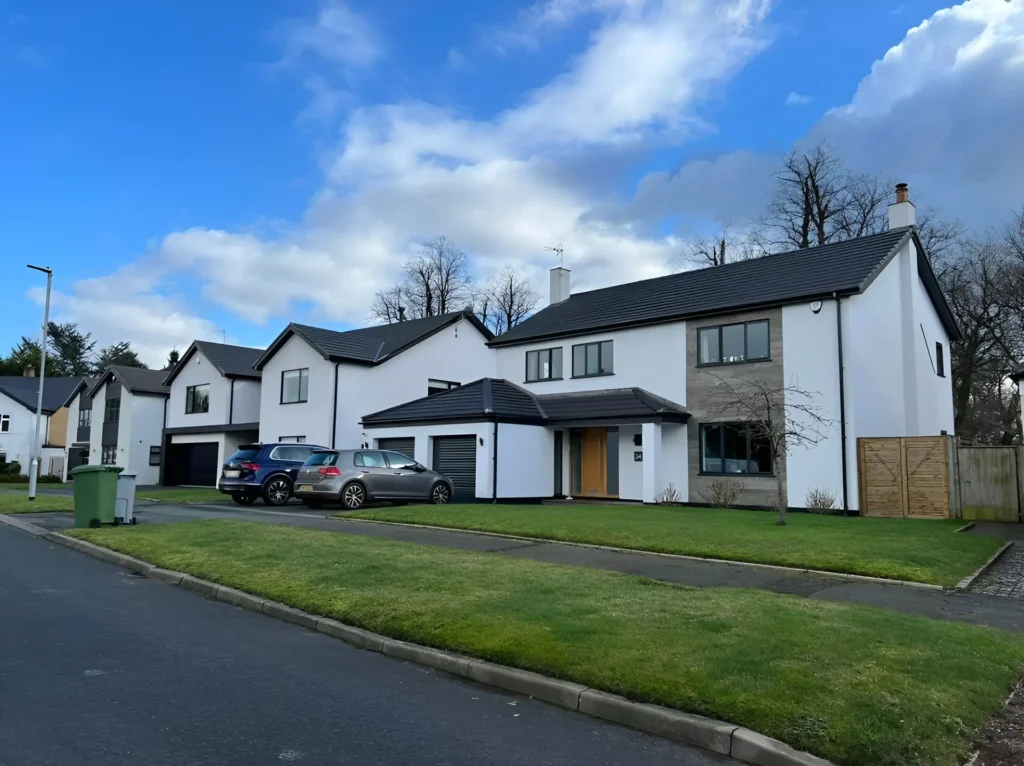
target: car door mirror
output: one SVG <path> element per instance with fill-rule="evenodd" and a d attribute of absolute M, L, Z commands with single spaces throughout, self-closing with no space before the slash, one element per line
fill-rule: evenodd
<path fill-rule="evenodd" d="M 414 464 L 416 465 L 412 466 L 412 470 L 418 473 L 421 473 L 426 471 L 427 469 L 423 466 L 419 464 Z"/>

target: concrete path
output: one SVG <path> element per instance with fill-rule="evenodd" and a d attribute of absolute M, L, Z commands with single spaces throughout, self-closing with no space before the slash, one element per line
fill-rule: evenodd
<path fill-rule="evenodd" d="M 177 506 L 160 504 L 135 509 L 141 523 L 169 523 L 212 518 L 226 518 L 310 528 L 523 558 L 537 561 L 610 570 L 694 587 L 743 587 L 824 600 L 882 607 L 909 614 L 992 626 L 1024 633 L 1024 601 L 979 593 L 961 593 L 845 580 L 831 577 L 709 561 L 699 561 L 635 552 L 619 552 L 548 542 L 537 543 L 456 531 L 425 529 L 352 520 L 339 520 L 303 509 L 277 511 L 211 506 Z M 35 514 L 22 518 L 50 529 L 62 529 L 71 526 L 70 514 Z"/>
<path fill-rule="evenodd" d="M 272 764 L 291 762 L 303 764 L 626 764 L 709 766 L 737 762 L 512 694 L 503 693 L 379 654 L 361 651 L 324 635 L 236 608 L 157 581 L 132 576 L 117 568 L 0 524 L 0 690 L 0 763 L 85 765 Z"/>

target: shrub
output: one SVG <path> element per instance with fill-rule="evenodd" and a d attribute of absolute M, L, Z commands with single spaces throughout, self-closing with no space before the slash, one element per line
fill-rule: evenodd
<path fill-rule="evenodd" d="M 836 505 L 836 496 L 832 491 L 818 487 L 816 487 L 807 491 L 805 502 L 807 509 L 816 512 L 825 512 L 834 509 Z"/>
<path fill-rule="evenodd" d="M 743 481 L 726 479 L 717 479 L 709 486 L 700 490 L 699 494 L 704 501 L 713 506 L 727 508 L 735 504 L 745 488 Z"/>
<path fill-rule="evenodd" d="M 671 483 L 669 483 L 668 487 L 661 492 L 657 498 L 656 502 L 659 504 L 674 504 L 682 502 L 682 496 L 678 489 Z"/>
<path fill-rule="evenodd" d="M 7 473 L 14 475 L 21 475 L 22 471 L 20 463 L 17 461 L 13 461 L 7 464 Z"/>
<path fill-rule="evenodd" d="M 62 483 L 62 477 L 57 474 L 46 474 L 38 477 L 38 481 L 41 483 Z"/>

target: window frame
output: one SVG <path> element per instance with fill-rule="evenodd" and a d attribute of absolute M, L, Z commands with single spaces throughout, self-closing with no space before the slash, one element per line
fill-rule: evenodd
<path fill-rule="evenodd" d="M 5 413 L 0 415 L 0 433 L 10 433 L 11 414 Z"/>
<path fill-rule="evenodd" d="M 698 432 L 698 475 L 702 476 L 725 477 L 760 477 L 771 478 L 775 476 L 774 467 L 774 455 L 769 454 L 771 469 L 767 472 L 755 472 L 745 471 L 741 472 L 711 471 L 705 471 L 705 451 L 704 447 L 706 439 L 705 435 L 706 429 L 722 427 L 721 448 L 722 459 L 724 467 L 725 439 L 725 428 L 730 427 L 738 431 L 740 426 L 743 426 L 746 432 L 746 457 L 744 461 L 749 465 L 752 453 L 751 446 L 755 424 L 749 421 L 716 421 L 699 423 Z M 768 448 L 771 454 L 771 447 L 769 443 Z"/>
<path fill-rule="evenodd" d="M 162 448 L 158 445 L 150 446 L 149 457 L 149 466 L 160 466 L 162 458 Z M 156 460 L 154 463 L 154 456 Z"/>
<path fill-rule="evenodd" d="M 380 450 L 383 454 L 388 467 L 398 470 L 413 470 L 420 465 L 415 459 L 394 451 L 392 450 Z M 393 465 L 391 457 L 392 455 L 401 458 L 405 461 L 409 461 L 412 465 Z"/>
<path fill-rule="evenodd" d="M 185 414 L 209 414 L 210 394 L 211 383 L 204 383 L 188 386 L 186 387 L 185 408 Z M 195 409 L 195 395 L 199 389 L 205 389 L 205 409 Z"/>
<path fill-rule="evenodd" d="M 117 449 L 116 445 L 109 445 L 101 447 L 101 465 L 116 465 L 117 459 Z"/>
<path fill-rule="evenodd" d="M 282 370 L 280 380 L 279 403 L 283 405 L 287 404 L 304 403 L 308 402 L 309 368 L 297 368 L 286 370 Z M 305 375 L 306 386 L 305 397 L 288 401 L 284 400 L 285 384 L 284 386 L 285 376 L 289 373 L 299 373 L 299 390 L 298 395 L 302 397 L 302 388 L 303 372 Z"/>
<path fill-rule="evenodd" d="M 564 380 L 564 353 L 562 345 L 540 349 L 529 350 L 525 352 L 524 363 L 524 379 L 525 383 L 531 383 Z M 530 366 L 530 358 L 531 354 L 537 355 L 537 365 L 538 377 L 531 379 L 529 374 Z M 542 354 L 547 354 L 548 367 L 552 374 L 547 377 L 540 376 Z M 554 376 L 554 352 L 558 351 L 559 363 L 559 376 Z"/>
<path fill-rule="evenodd" d="M 119 398 L 106 399 L 104 405 L 104 424 L 111 423 L 119 423 L 120 407 L 121 399 Z M 112 412 L 116 417 L 110 417 Z"/>
<path fill-rule="evenodd" d="M 945 378 L 945 361 L 943 344 L 937 341 L 935 344 L 936 358 L 936 373 L 938 377 Z"/>
<path fill-rule="evenodd" d="M 88 409 L 80 409 L 79 411 L 78 428 L 91 428 L 92 414 L 92 408 Z"/>
<path fill-rule="evenodd" d="M 614 342 L 611 338 L 606 340 L 596 341 L 573 345 L 570 356 L 572 379 L 590 378 L 614 375 Z M 594 373 L 586 373 L 586 358 L 587 354 L 586 349 L 592 346 L 596 346 L 598 350 L 598 372 Z M 602 347 L 607 343 L 611 349 L 612 367 L 611 371 L 605 372 L 601 371 L 603 366 L 602 361 L 603 354 Z M 584 374 L 576 374 L 575 364 L 576 348 L 583 348 L 583 360 Z"/>
<path fill-rule="evenodd" d="M 375 449 L 362 449 L 355 452 L 353 456 L 353 466 L 361 468 L 388 468 L 388 462 L 385 450 Z M 363 455 L 370 452 L 379 453 L 385 465 L 365 465 Z"/>
<path fill-rule="evenodd" d="M 449 381 L 440 379 L 434 379 L 428 378 L 428 391 L 427 396 L 433 396 L 461 387 L 461 383 L 453 381 Z M 439 384 L 433 387 L 432 384 Z"/>
<path fill-rule="evenodd" d="M 696 353 L 697 367 L 713 367 L 768 362 L 772 361 L 771 350 L 771 321 L 768 317 L 716 325 L 701 326 L 696 328 Z M 742 326 L 744 330 L 744 358 L 739 361 L 723 361 L 723 352 L 724 328 Z M 765 324 L 767 328 L 767 355 L 763 357 L 749 358 L 749 326 L 754 324 Z M 701 348 L 701 333 L 717 330 L 718 340 L 718 361 L 712 361 L 706 362 L 702 361 Z"/>

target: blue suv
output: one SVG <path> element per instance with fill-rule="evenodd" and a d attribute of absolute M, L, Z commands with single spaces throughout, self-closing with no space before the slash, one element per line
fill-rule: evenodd
<path fill-rule="evenodd" d="M 298 470 L 313 453 L 327 448 L 311 444 L 297 443 L 243 444 L 224 464 L 218 487 L 221 492 L 229 494 L 235 502 L 241 505 L 252 505 L 261 496 L 266 504 L 276 506 L 284 505 L 292 495 L 295 480 Z"/>

